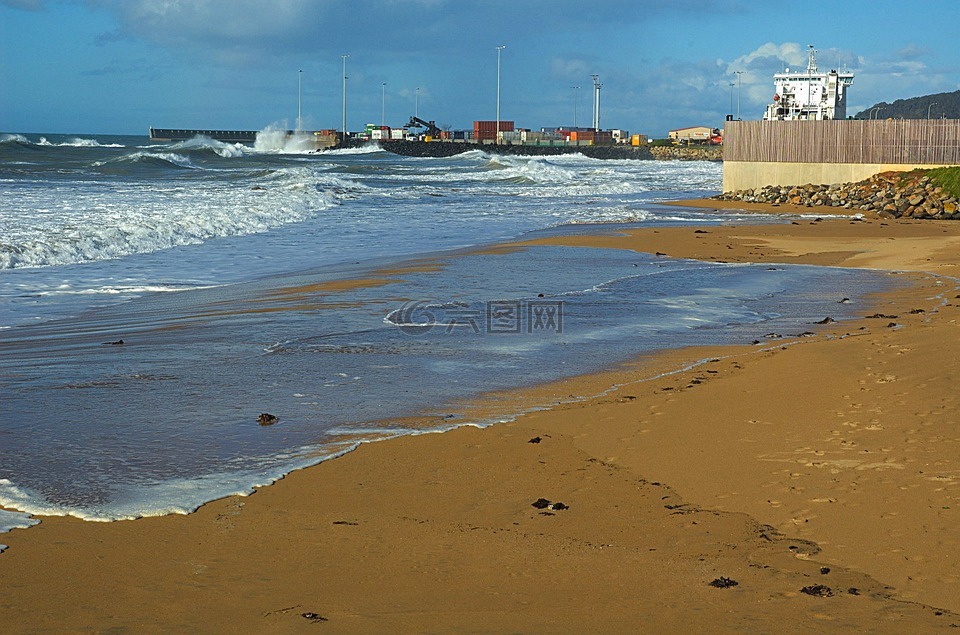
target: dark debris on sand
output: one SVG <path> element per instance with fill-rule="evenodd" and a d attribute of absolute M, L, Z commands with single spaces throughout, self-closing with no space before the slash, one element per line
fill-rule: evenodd
<path fill-rule="evenodd" d="M 817 584 L 819 585 L 810 585 L 802 588 L 800 591 L 805 594 L 817 597 L 833 597 L 833 592 L 831 588 L 825 585 Z"/>
<path fill-rule="evenodd" d="M 729 588 L 734 587 L 739 585 L 739 582 L 730 578 L 724 577 L 720 577 L 710 582 L 708 585 L 717 588 Z"/>

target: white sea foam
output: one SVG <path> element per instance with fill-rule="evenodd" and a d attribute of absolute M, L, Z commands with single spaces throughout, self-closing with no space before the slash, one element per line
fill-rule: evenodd
<path fill-rule="evenodd" d="M 235 158 L 245 156 L 250 152 L 249 148 L 239 143 L 231 144 L 219 141 L 207 137 L 199 136 L 188 140 L 176 143 L 170 146 L 171 150 L 185 151 L 194 150 L 210 150 L 222 157 L 227 158 Z"/>
<path fill-rule="evenodd" d="M 256 152 L 282 154 L 307 154 L 312 152 L 315 148 L 313 136 L 311 132 L 295 132 L 291 135 L 287 130 L 276 125 L 271 125 L 258 132 L 253 148 Z"/>
<path fill-rule="evenodd" d="M 0 134 L 0 143 L 30 143 L 28 139 L 24 136 L 19 134 Z"/>
<path fill-rule="evenodd" d="M 305 468 L 342 455 L 355 449 L 362 441 L 357 440 L 330 443 L 322 447 L 306 446 L 272 456 L 268 465 L 257 469 L 227 471 L 190 478 L 174 478 L 158 481 L 129 484 L 113 500 L 81 506 L 74 506 L 51 502 L 39 492 L 16 485 L 7 479 L 0 479 L 0 505 L 22 511 L 16 512 L 0 511 L 0 527 L 27 528 L 41 522 L 29 516 L 71 516 L 87 521 L 106 522 L 176 514 L 190 514 L 207 502 L 230 496 L 249 496 L 259 488 L 273 484 L 292 471 Z"/>
<path fill-rule="evenodd" d="M 48 141 L 45 137 L 41 137 L 36 145 L 42 145 L 56 147 L 100 148 L 119 148 L 126 147 L 121 144 L 102 144 L 94 139 L 90 139 L 75 137 L 59 143 L 53 143 Z"/>
<path fill-rule="evenodd" d="M 175 293 L 190 290 L 197 290 L 215 288 L 211 285 L 196 285 L 178 284 L 176 285 L 155 285 L 109 286 L 74 289 L 62 287 L 55 289 L 37 291 L 39 296 L 64 295 L 121 295 L 155 293 Z"/>
<path fill-rule="evenodd" d="M 11 511 L 0 509 L 0 533 L 10 532 L 13 529 L 25 529 L 40 523 L 38 519 L 31 518 L 29 514 L 23 512 Z M 0 478 L 0 487 L 9 482 Z"/>
<path fill-rule="evenodd" d="M 137 253 L 147 253 L 182 245 L 199 244 L 217 237 L 257 233 L 285 224 L 298 222 L 334 205 L 341 195 L 357 195 L 352 183 L 337 177 L 316 177 L 305 168 L 288 170 L 262 182 L 262 189 L 238 188 L 230 183 L 212 184 L 205 187 L 152 185 L 137 191 L 133 200 L 126 190 L 77 187 L 68 192 L 55 189 L 43 189 L 25 193 L 12 207 L 10 218 L 0 237 L 0 269 L 60 265 L 118 258 Z M 173 153 L 137 152 L 135 156 L 154 156 L 167 161 L 189 163 L 189 159 Z"/>

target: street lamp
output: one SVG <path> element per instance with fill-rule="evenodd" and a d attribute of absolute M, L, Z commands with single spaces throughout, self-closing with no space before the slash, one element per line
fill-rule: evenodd
<path fill-rule="evenodd" d="M 593 129 L 598 132 L 600 129 L 600 92 L 602 85 L 599 81 L 599 76 L 595 74 L 591 76 L 593 81 L 594 95 L 593 122 Z"/>
<path fill-rule="evenodd" d="M 932 107 L 932 106 L 937 105 L 937 102 L 933 102 L 929 105 L 928 106 L 927 118 L 929 121 L 930 117 L 930 111 Z"/>
<path fill-rule="evenodd" d="M 579 86 L 573 86 L 572 88 L 574 91 L 574 107 L 573 128 L 576 129 L 577 127 L 577 110 L 578 92 Z"/>
<path fill-rule="evenodd" d="M 877 114 L 876 119 L 879 119 L 879 112 L 884 109 L 881 107 L 876 107 L 871 109 L 869 115 L 869 119 L 874 119 L 873 113 L 876 112 Z"/>
<path fill-rule="evenodd" d="M 343 71 L 342 74 L 342 86 L 343 84 L 342 93 L 342 142 L 345 142 L 347 137 L 346 106 L 346 82 L 347 78 L 346 71 L 346 60 L 349 56 L 349 54 L 341 54 Z"/>
<path fill-rule="evenodd" d="M 299 133 L 302 128 L 302 111 L 301 107 L 302 99 L 302 69 L 298 71 L 298 106 L 297 129 Z"/>
<path fill-rule="evenodd" d="M 415 117 L 419 118 L 419 110 L 418 112 L 419 104 L 419 96 L 420 88 L 416 86 L 415 93 Z"/>
<path fill-rule="evenodd" d="M 740 121 L 741 119 L 741 110 L 740 112 L 741 100 L 742 75 L 745 71 L 734 71 L 737 76 L 738 91 L 737 98 L 737 120 Z"/>
<path fill-rule="evenodd" d="M 383 128 L 385 119 L 385 92 L 386 82 L 382 82 L 382 98 L 381 121 L 381 128 Z"/>
<path fill-rule="evenodd" d="M 729 83 L 730 89 L 730 104 L 729 111 L 728 111 L 731 118 L 732 118 L 733 112 L 733 88 L 736 84 L 735 82 L 731 82 Z"/>
<path fill-rule="evenodd" d="M 496 46 L 497 54 L 497 96 L 496 119 L 496 138 L 495 143 L 499 143 L 500 139 L 500 91 L 501 69 L 501 52 L 507 46 L 503 45 Z"/>

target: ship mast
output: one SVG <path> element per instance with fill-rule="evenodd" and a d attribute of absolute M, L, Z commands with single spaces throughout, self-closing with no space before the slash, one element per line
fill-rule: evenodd
<path fill-rule="evenodd" d="M 818 70 L 816 62 L 816 51 L 813 44 L 808 45 L 808 49 L 809 47 L 807 74 L 815 74 Z"/>

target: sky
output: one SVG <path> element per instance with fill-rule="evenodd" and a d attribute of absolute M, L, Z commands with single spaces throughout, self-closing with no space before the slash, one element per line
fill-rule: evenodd
<path fill-rule="evenodd" d="M 773 73 L 806 66 L 808 44 L 815 47 L 820 70 L 843 67 L 857 74 L 848 94 L 848 115 L 879 102 L 960 90 L 960 57 L 956 53 L 960 0 L 806 0 L 799 2 L 749 0 L 0 0 L 0 133 L 147 134 L 149 127 L 261 130 L 271 126 L 295 128 L 300 109 L 303 129 L 341 128 L 345 64 L 347 128 L 357 131 L 369 123 L 401 127 L 415 113 L 445 129 L 472 129 L 474 120 L 495 120 L 497 111 L 499 45 L 500 118 L 527 129 L 592 124 L 595 74 L 599 77 L 601 126 L 662 138 L 672 129 L 698 125 L 721 127 L 727 113 L 758 120 L 773 96 Z"/>

